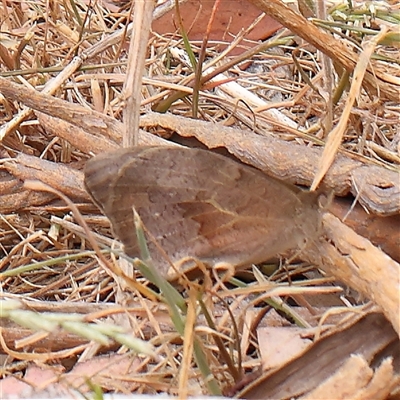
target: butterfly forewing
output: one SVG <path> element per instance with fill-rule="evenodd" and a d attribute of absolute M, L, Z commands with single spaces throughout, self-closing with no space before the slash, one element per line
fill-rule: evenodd
<path fill-rule="evenodd" d="M 135 207 L 147 229 L 174 263 L 187 255 L 212 263 L 224 261 L 239 265 L 263 261 L 281 252 L 294 248 L 309 235 L 315 234 L 320 219 L 315 196 L 302 193 L 296 188 L 267 176 L 259 171 L 236 162 L 228 158 L 205 150 L 176 147 L 157 147 L 153 146 L 119 150 L 97 156 L 88 162 L 85 169 L 85 185 L 96 203 L 110 220 L 115 234 L 125 246 L 125 252 L 132 257 L 138 256 L 132 208 Z M 168 265 L 150 239 L 149 244 L 153 259 L 160 269 Z"/>

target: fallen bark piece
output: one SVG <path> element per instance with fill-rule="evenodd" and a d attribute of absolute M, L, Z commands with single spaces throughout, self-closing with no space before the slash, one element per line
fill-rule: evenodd
<path fill-rule="evenodd" d="M 396 333 L 382 314 L 378 313 L 370 313 L 361 317 L 356 315 L 346 326 L 338 328 L 316 342 L 299 356 L 278 370 L 264 373 L 238 394 L 238 398 L 255 399 L 286 399 L 296 397 L 310 393 L 322 384 L 333 377 L 342 369 L 344 364 L 355 354 L 362 360 L 373 360 L 374 364 L 380 365 L 385 370 L 394 371 L 390 366 L 399 364 L 399 355 L 397 351 L 399 340 Z M 393 388 L 400 377 L 392 371 L 388 377 L 388 387 Z M 359 368 L 364 368 L 362 361 Z M 329 398 L 338 398 L 337 395 Z M 385 397 L 376 397 L 377 400 Z M 389 357 L 393 357 L 392 361 Z"/>
<path fill-rule="evenodd" d="M 353 231 L 330 213 L 325 213 L 323 217 L 323 232 L 324 238 L 309 244 L 301 257 L 315 264 L 330 275 L 332 275 L 381 307 L 385 315 L 392 324 L 395 330 L 400 333 L 399 313 L 400 301 L 400 265 L 376 247 L 368 240 Z"/>
<path fill-rule="evenodd" d="M 374 371 L 363 357 L 358 355 L 352 355 L 337 372 L 317 388 L 301 398 L 303 400 L 314 400 L 333 399 L 342 400 L 351 399 L 386 399 L 398 384 L 399 376 L 394 373 L 393 366 L 391 358 L 384 359 L 380 366 Z"/>
<path fill-rule="evenodd" d="M 70 197 L 76 199 L 81 199 L 88 200 L 89 198 L 87 193 L 83 188 L 83 173 L 66 165 L 45 160 L 36 157 L 23 154 L 19 154 L 14 161 L 8 161 L 3 164 L 7 171 L 22 181 L 28 180 L 39 180 L 64 193 Z"/>

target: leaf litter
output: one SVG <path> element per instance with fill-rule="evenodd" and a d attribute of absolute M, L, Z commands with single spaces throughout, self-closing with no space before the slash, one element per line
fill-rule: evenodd
<path fill-rule="evenodd" d="M 127 26 L 127 12 L 107 3 L 90 6 L 83 2 L 8 2 L 1 4 L 3 15 L 0 84 L 2 94 L 1 163 L 1 298 L 2 396 L 30 397 L 46 388 L 50 397 L 92 392 L 99 386 L 103 393 L 165 393 L 184 396 L 241 392 L 243 398 L 274 398 L 326 396 L 339 384 L 347 390 L 342 377 L 357 369 L 361 374 L 350 379 L 352 396 L 384 398 L 399 391 L 399 372 L 387 357 L 368 363 L 380 349 L 398 345 L 398 331 L 398 248 L 400 135 L 398 129 L 399 43 L 394 30 L 400 19 L 397 2 L 355 3 L 353 10 L 340 1 L 329 5 L 327 20 L 308 19 L 296 35 L 285 29 L 263 43 L 242 42 L 247 26 L 221 51 L 220 42 L 209 41 L 197 98 L 200 121 L 191 120 L 194 71 L 179 35 L 154 33 L 149 41 L 142 93 L 142 117 L 138 144 L 164 144 L 166 139 L 179 143 L 225 149 L 237 159 L 290 182 L 309 187 L 313 181 L 329 123 L 325 119 L 328 100 L 320 54 L 306 39 L 318 27 L 315 47 L 328 31 L 345 47 L 327 49 L 335 68 L 331 126 L 336 127 L 347 104 L 348 69 L 355 68 L 364 41 L 388 30 L 366 62 L 367 78 L 345 121 L 345 128 L 332 167 L 327 171 L 323 183 L 341 197 L 351 193 L 367 211 L 357 204 L 355 221 L 351 213 L 345 223 L 356 229 L 376 218 L 380 227 L 359 232 L 382 250 L 330 217 L 325 220 L 327 241 L 287 264 L 290 255 L 234 275 L 231 265 L 204 271 L 203 280 L 173 282 L 189 306 L 186 315 L 188 327 L 179 332 L 157 290 L 133 266 L 116 264 L 119 251 L 108 224 L 83 190 L 82 167 L 89 156 L 120 145 L 124 128 L 121 122 L 124 104 L 121 92 L 126 73 L 127 41 L 132 29 Z M 68 195 L 78 208 L 99 243 L 108 247 L 105 264 L 95 255 L 85 232 L 76 222 L 67 204 L 51 193 L 26 189 L 23 182 L 35 178 Z M 316 344 L 299 352 L 300 344 L 273 370 L 260 368 L 267 363 L 265 349 L 276 345 L 275 358 L 282 350 L 278 339 L 265 339 L 263 333 L 273 337 L 272 329 L 281 329 Z M 288 370 L 321 369 L 325 361 L 330 367 L 310 381 L 304 374 L 287 381 Z M 195 351 L 201 352 L 216 385 L 208 385 L 204 367 L 193 362 Z M 336 357 L 344 362 L 342 367 L 332 364 L 332 342 L 343 349 Z M 337 215 L 347 213 L 352 202 L 334 203 Z M 191 50 L 199 58 L 201 43 L 190 39 Z M 229 55 L 235 47 L 256 50 Z M 150 112 L 168 109 L 168 115 Z M 367 341 L 362 333 L 368 331 L 372 340 Z M 142 340 L 144 347 L 131 349 Z M 351 50 L 353 59 L 343 59 Z M 346 346 L 352 338 L 356 347 Z"/>

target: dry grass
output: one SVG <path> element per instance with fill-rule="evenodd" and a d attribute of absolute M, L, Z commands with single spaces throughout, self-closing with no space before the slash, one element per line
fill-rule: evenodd
<path fill-rule="evenodd" d="M 42 335 L 39 348 L 33 341 L 20 348 L 15 347 L 14 339 L 21 340 L 28 331 L 3 327 L 3 354 L 9 356 L 2 369 L 3 378 L 16 373 L 17 360 L 37 360 L 37 353 L 42 353 L 41 364 L 70 361 L 70 369 L 77 355 L 88 361 L 97 353 L 113 351 L 131 335 L 155 346 L 137 363 L 128 380 L 110 380 L 102 386 L 104 391 L 122 391 L 182 393 L 184 381 L 189 395 L 229 388 L 241 380 L 242 373 L 258 370 L 260 359 L 255 333 L 260 318 L 259 307 L 274 300 L 294 298 L 304 306 L 310 301 L 305 295 L 333 291 L 331 279 L 321 277 L 308 265 L 285 265 L 275 269 L 271 277 L 255 279 L 249 271 L 244 290 L 236 292 L 233 285 L 213 272 L 208 272 L 202 285 L 185 283 L 181 289 L 188 304 L 187 327 L 185 340 L 172 324 L 169 313 L 147 280 L 128 267 L 126 273 L 138 280 L 136 289 L 99 263 L 64 202 L 48 194 L 27 192 L 22 186 L 21 163 L 11 164 L 20 152 L 79 170 L 90 155 L 91 142 L 77 144 L 68 140 L 68 132 L 58 135 L 51 133 L 36 114 L 25 109 L 23 104 L 5 96 L 1 98 L 2 110 L 2 164 L 0 186 L 4 199 L 0 217 L 1 269 L 2 299 L 18 299 L 17 308 L 2 314 L 28 326 L 46 329 L 47 314 L 26 314 L 30 311 L 64 313 L 48 330 L 60 329 L 61 343 L 52 335 Z M 127 54 L 126 12 L 110 12 L 99 3 L 89 9 L 84 2 L 3 1 L 1 6 L 0 76 L 15 83 L 99 112 L 121 121 L 123 106 L 121 91 L 125 77 Z M 242 60 L 214 50 L 211 42 L 204 65 L 212 65 L 246 91 L 237 96 L 219 82 L 203 78 L 198 102 L 199 118 L 310 146 L 319 146 L 328 133 L 326 127 L 337 125 L 347 97 L 340 95 L 336 80 L 332 97 L 326 90 L 321 60 L 314 48 L 286 30 L 279 39 L 271 39 L 261 52 Z M 397 171 L 400 159 L 399 104 L 389 90 L 371 94 L 363 89 L 349 117 L 341 146 L 352 157 Z M 142 111 L 166 110 L 175 115 L 191 118 L 193 69 L 189 61 L 176 55 L 186 53 L 182 40 L 173 36 L 154 34 L 150 39 L 143 91 Z M 361 6 L 349 12 L 353 18 L 344 22 L 345 6 L 338 6 L 328 22 L 320 20 L 317 24 L 335 32 L 355 54 L 359 52 L 363 35 L 375 35 L 383 23 L 391 29 L 399 22 L 399 6 L 393 2 L 390 11 L 377 9 L 375 16 Z M 400 77 L 399 58 L 399 39 L 393 32 L 392 41 L 387 38 L 375 50 L 371 62 L 385 77 L 388 85 L 397 85 Z M 86 197 L 74 199 L 89 226 L 101 236 L 98 240 L 107 247 L 112 245 L 110 226 Z M 192 359 L 188 343 L 195 336 L 215 379 L 208 387 Z M 109 327 L 104 334 L 101 346 L 86 341 L 98 339 L 91 323 L 100 321 L 123 327 L 128 336 L 122 338 Z M 316 325 L 321 309 L 315 317 L 299 315 L 286 303 L 282 308 L 301 325 Z M 205 306 L 200 312 L 195 304 L 199 292 Z M 197 58 L 201 43 L 190 43 Z M 329 103 L 333 107 L 332 121 L 326 119 Z M 237 67 L 250 60 L 251 64 L 245 71 Z M 66 321 L 76 313 L 73 328 Z M 172 133 L 156 129 L 156 134 L 168 136 Z M 344 91 L 350 86 L 348 80 L 341 85 Z M 116 262 L 112 254 L 107 256 L 110 263 Z M 206 321 L 206 308 L 213 322 Z M 256 295 L 262 288 L 268 295 Z M 182 365 L 188 375 L 182 379 Z M 340 75 L 344 69 L 337 68 L 336 73 Z M 338 30 L 339 23 L 347 26 Z M 23 112 L 25 118 L 16 120 Z M 128 352 L 124 346 L 119 353 Z"/>

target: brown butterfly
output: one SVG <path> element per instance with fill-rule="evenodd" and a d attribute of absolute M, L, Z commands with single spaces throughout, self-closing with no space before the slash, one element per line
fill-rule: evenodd
<path fill-rule="evenodd" d="M 88 161 L 85 168 L 85 186 L 95 202 L 109 219 L 116 237 L 124 244 L 124 252 L 131 257 L 139 256 L 133 219 L 133 206 L 139 214 L 146 228 L 174 263 L 187 256 L 193 256 L 211 265 L 223 261 L 239 266 L 265 261 L 269 258 L 285 251 L 302 247 L 307 238 L 315 236 L 319 229 L 321 215 L 315 193 L 304 192 L 296 187 L 270 177 L 255 169 L 218 154 L 204 150 L 180 147 L 151 146 L 147 147 L 125 148 L 99 155 Z M 169 265 L 150 239 L 148 244 L 154 263 L 164 274 Z"/>

